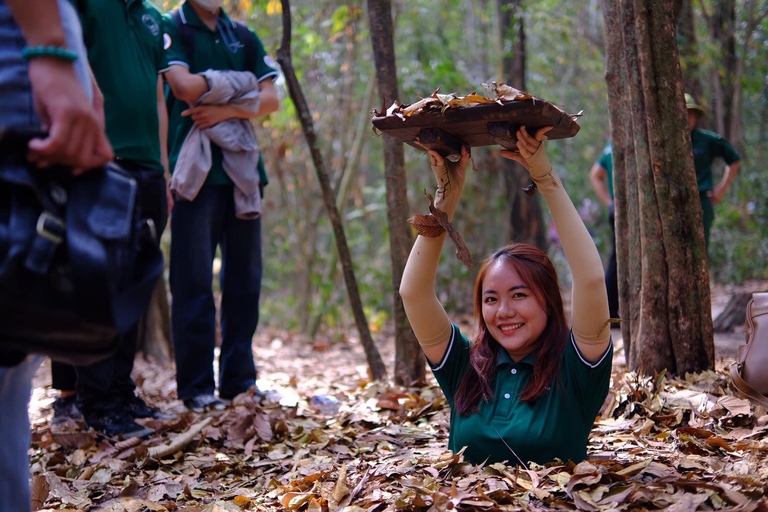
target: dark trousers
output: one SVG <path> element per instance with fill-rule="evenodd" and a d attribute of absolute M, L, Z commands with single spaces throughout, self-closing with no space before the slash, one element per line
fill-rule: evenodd
<path fill-rule="evenodd" d="M 172 295 L 172 330 L 176 364 L 178 397 L 185 400 L 203 394 L 213 394 L 215 390 L 213 364 L 216 341 L 216 312 L 212 287 L 213 277 L 213 266 L 217 245 L 221 248 L 222 265 L 219 279 L 222 296 L 221 307 L 221 343 L 219 365 L 219 395 L 223 398 L 231 398 L 255 385 L 256 370 L 252 352 L 252 339 L 259 320 L 259 301 L 262 273 L 261 220 L 243 220 L 235 217 L 233 185 L 204 186 L 193 201 L 180 200 L 175 203 L 171 223 L 170 287 Z"/>
<path fill-rule="evenodd" d="M 705 240 L 705 244 L 707 251 L 708 251 L 711 228 L 715 217 L 714 208 L 708 195 L 710 191 L 699 191 L 701 205 L 703 216 L 703 221 Z"/>
<path fill-rule="evenodd" d="M 135 384 L 131 377 L 137 345 L 138 324 L 122 335 L 116 351 L 110 358 L 92 365 L 76 367 L 77 377 L 77 393 L 78 405 L 84 415 L 95 410 L 103 411 L 118 410 L 124 400 L 133 397 L 135 389 Z M 152 219 L 156 228 L 158 243 L 168 219 L 166 187 L 165 179 L 162 171 L 141 169 L 129 162 L 121 161 L 121 165 L 136 179 L 138 185 L 141 217 L 145 219 Z"/>
<path fill-rule="evenodd" d="M 610 254 L 605 272 L 605 279 L 609 305 L 609 313 L 611 318 L 620 318 L 619 313 L 619 297 L 618 286 L 617 263 L 617 255 L 615 227 L 615 213 L 613 202 L 610 207 L 608 220 L 611 228 L 611 237 L 612 249 Z"/>

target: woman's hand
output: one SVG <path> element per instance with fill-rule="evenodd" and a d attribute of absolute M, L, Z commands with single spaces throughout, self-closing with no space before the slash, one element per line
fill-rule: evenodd
<path fill-rule="evenodd" d="M 468 147 L 463 146 L 461 152 L 461 157 L 459 161 L 455 163 L 449 161 L 435 151 L 426 148 L 422 145 L 429 155 L 431 168 L 437 183 L 437 188 L 435 196 L 435 206 L 448 214 L 449 220 L 452 218 L 459 201 L 463 188 L 467 168 L 470 157 L 470 151 Z"/>
<path fill-rule="evenodd" d="M 516 145 L 520 153 L 506 150 L 501 150 L 501 155 L 506 158 L 516 161 L 528 170 L 534 180 L 542 178 L 550 171 L 551 166 L 545 152 L 542 141 L 548 140 L 545 134 L 554 127 L 550 126 L 541 128 L 536 132 L 535 136 L 531 136 L 527 131 L 523 125 L 517 130 L 517 140 Z"/>

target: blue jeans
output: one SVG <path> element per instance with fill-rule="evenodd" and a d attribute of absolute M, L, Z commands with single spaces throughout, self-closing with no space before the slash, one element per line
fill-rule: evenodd
<path fill-rule="evenodd" d="M 0 512 L 25 512 L 31 509 L 29 486 L 29 466 L 28 451 L 30 444 L 30 427 L 27 408 L 30 400 L 32 377 L 42 358 L 37 357 L 28 357 L 18 365 L 10 367 L 0 367 L 0 431 L 3 441 L 0 445 Z"/>
<path fill-rule="evenodd" d="M 244 220 L 235 218 L 233 185 L 203 186 L 194 201 L 176 201 L 171 218 L 170 288 L 172 295 L 172 331 L 175 354 L 178 396 L 183 400 L 203 394 L 213 394 L 215 390 L 213 366 L 216 331 L 215 306 L 212 288 L 214 259 L 217 245 L 221 248 L 222 261 L 220 284 L 222 294 L 221 311 L 221 344 L 219 366 L 219 395 L 224 398 L 231 398 L 255 385 L 256 370 L 251 347 L 259 316 L 259 301 L 262 273 L 261 220 Z"/>
<path fill-rule="evenodd" d="M 29 422 L 27 409 L 31 391 L 31 380 L 40 359 L 34 356 L 12 366 L 0 366 L 0 457 L 0 512 L 25 512 L 31 509 L 29 486 L 29 464 L 27 452 L 30 444 Z M 30 128 L 39 128 L 39 123 L 34 107 L 26 63 L 20 54 L 26 43 L 4 0 L 0 0 L 0 126 Z M 69 48 L 78 53 L 79 58 L 75 65 L 84 87 L 90 95 L 90 83 L 86 66 L 86 58 L 78 18 L 72 6 L 65 0 L 60 0 L 59 6 Z M 14 356 L 0 353 L 0 363 L 16 362 Z"/>

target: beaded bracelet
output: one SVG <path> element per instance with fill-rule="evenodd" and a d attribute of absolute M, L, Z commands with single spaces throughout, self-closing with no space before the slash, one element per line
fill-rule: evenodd
<path fill-rule="evenodd" d="M 28 47 L 22 50 L 22 57 L 27 60 L 44 57 L 55 58 L 72 62 L 78 60 L 78 55 L 70 50 L 64 48 L 52 46 L 36 46 L 34 47 Z"/>

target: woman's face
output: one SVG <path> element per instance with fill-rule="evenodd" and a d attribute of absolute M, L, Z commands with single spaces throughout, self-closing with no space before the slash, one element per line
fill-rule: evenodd
<path fill-rule="evenodd" d="M 501 259 L 490 266 L 482 284 L 482 315 L 489 333 L 509 354 L 517 362 L 533 351 L 539 338 L 547 325 L 548 316 L 546 311 L 530 288 L 525 284 L 511 264 Z"/>

